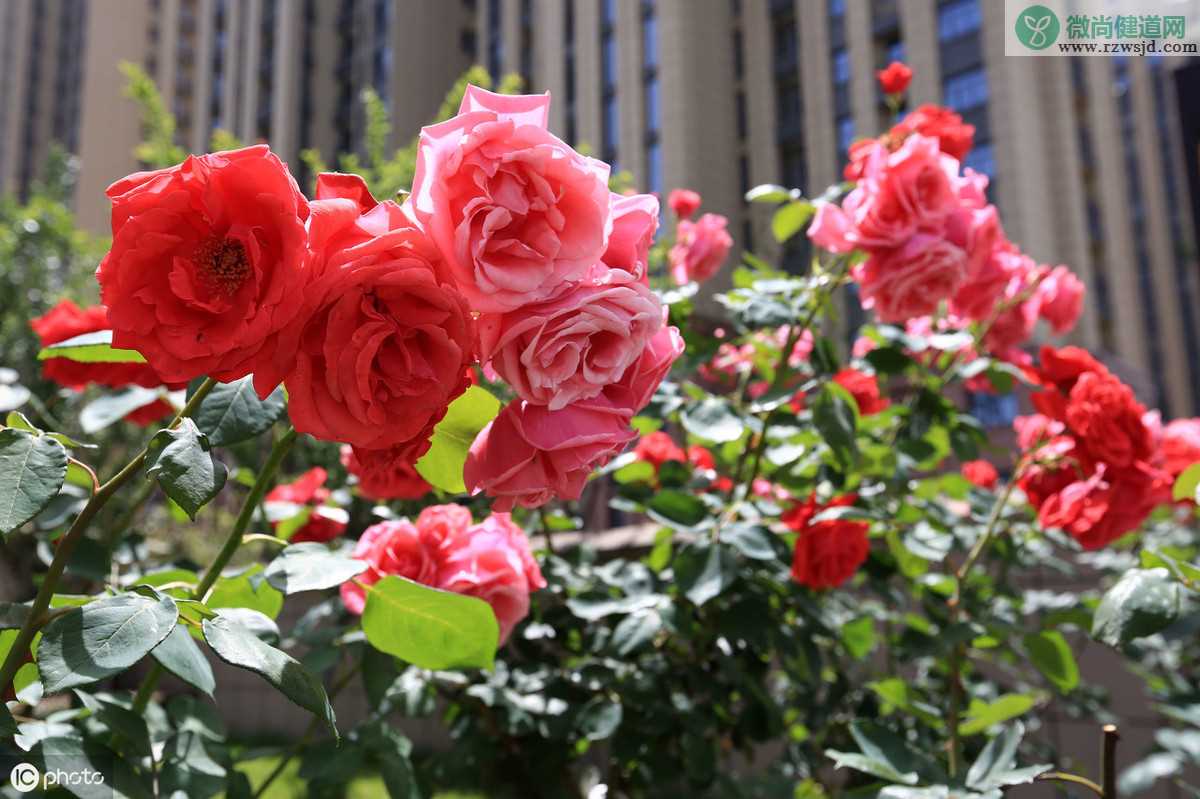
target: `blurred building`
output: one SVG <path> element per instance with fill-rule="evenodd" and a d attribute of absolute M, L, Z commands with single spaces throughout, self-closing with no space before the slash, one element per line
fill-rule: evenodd
<path fill-rule="evenodd" d="M 1070 264 L 1089 285 L 1087 308 L 1075 339 L 1119 364 L 1138 364 L 1143 374 L 1129 374 L 1145 400 L 1173 415 L 1200 413 L 1200 268 L 1195 245 L 1200 222 L 1200 64 L 1181 58 L 1006 58 L 1003 54 L 1003 4 L 972 0 L 0 0 L 0 73 L 11 77 L 0 84 L 0 190 L 26 190 L 50 141 L 59 141 L 80 155 L 84 164 L 76 199 L 81 220 L 92 229 L 104 230 L 107 210 L 101 193 L 109 181 L 136 168 L 130 149 L 139 136 L 135 107 L 124 97 L 116 63 L 125 58 L 146 64 L 178 117 L 180 144 L 203 151 L 213 128 L 224 127 L 247 141 L 266 140 L 300 172 L 299 149 L 316 146 L 326 157 L 362 146 L 361 87 L 373 85 L 388 102 L 399 144 L 434 113 L 445 91 L 470 62 L 483 63 L 494 75 L 519 72 L 533 91 L 552 91 L 551 126 L 559 135 L 630 171 L 644 190 L 663 192 L 685 185 L 703 193 L 707 209 L 728 215 L 738 244 L 804 269 L 804 246 L 780 253 L 771 236 L 768 208 L 746 208 L 742 193 L 759 183 L 782 183 L 815 194 L 839 178 L 849 143 L 890 123 L 874 72 L 892 60 L 905 60 L 916 70 L 909 105 L 938 101 L 953 106 L 977 127 L 976 145 L 966 164 L 991 176 L 1008 235 L 1041 262 Z"/>

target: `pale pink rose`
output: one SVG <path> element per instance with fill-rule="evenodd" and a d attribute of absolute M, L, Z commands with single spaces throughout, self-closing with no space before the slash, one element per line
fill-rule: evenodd
<path fill-rule="evenodd" d="M 470 511 L 465 507 L 455 504 L 447 504 L 426 507 L 420 513 L 417 519 L 416 526 L 424 542 L 435 550 L 441 548 L 450 541 L 466 533 L 473 521 Z"/>
<path fill-rule="evenodd" d="M 365 591 L 358 583 L 367 586 L 373 585 L 386 576 L 395 575 L 428 585 L 434 585 L 438 574 L 438 564 L 433 551 L 423 540 L 417 528 L 406 519 L 382 522 L 367 528 L 356 543 L 352 556 L 368 563 L 367 570 L 341 586 L 341 597 L 346 608 L 356 614 L 362 614 L 366 601 Z"/>
<path fill-rule="evenodd" d="M 861 287 L 864 308 L 872 308 L 881 322 L 900 323 L 913 317 L 929 315 L 936 312 L 940 303 L 954 294 L 966 277 L 966 256 L 962 249 L 939 237 L 917 233 L 903 246 L 894 250 L 876 253 L 854 270 Z"/>
<path fill-rule="evenodd" d="M 587 480 L 593 470 L 605 464 L 637 436 L 628 426 L 629 413 L 603 396 L 571 405 L 556 411 L 519 400 L 510 403 L 478 434 L 469 451 L 464 468 L 464 480 L 471 493 L 483 493 L 494 498 L 493 509 L 506 512 L 518 504 L 528 508 L 538 507 L 553 498 L 578 499 Z"/>
<path fill-rule="evenodd" d="M 1044 441 L 1050 440 L 1064 432 L 1065 426 L 1062 422 L 1040 414 L 1033 414 L 1029 415 L 1018 415 L 1013 422 L 1013 427 L 1016 432 L 1018 447 L 1023 451 L 1030 451 Z"/>
<path fill-rule="evenodd" d="M 847 238 L 861 247 L 872 249 L 901 246 L 915 231 L 938 231 L 946 217 L 959 206 L 956 185 L 958 162 L 941 152 L 936 139 L 913 134 L 894 152 L 888 153 L 885 148 L 879 147 L 868 160 L 864 179 L 842 205 L 854 224 Z"/>
<path fill-rule="evenodd" d="M 847 253 L 855 250 L 855 244 L 847 239 L 850 228 L 850 219 L 839 205 L 829 202 L 817 202 L 814 216 L 807 231 L 808 237 L 818 246 L 835 253 Z"/>
<path fill-rule="evenodd" d="M 1037 291 L 1040 316 L 1050 324 L 1055 333 L 1062 335 L 1070 331 L 1075 325 L 1082 311 L 1085 287 L 1082 281 L 1065 266 L 1060 265 L 1052 269 L 1039 285 Z"/>
<path fill-rule="evenodd" d="M 878 348 L 878 343 L 872 338 L 865 336 L 858 336 L 853 344 L 852 351 L 852 357 L 858 359 L 863 358 L 872 351 Z"/>
<path fill-rule="evenodd" d="M 612 229 L 606 250 L 601 259 L 602 264 L 608 267 L 614 282 L 648 282 L 648 266 L 649 252 L 659 223 L 659 205 L 656 196 L 645 194 L 626 196 L 614 194 L 612 198 Z"/>
<path fill-rule="evenodd" d="M 646 343 L 662 327 L 662 306 L 648 286 L 636 282 L 623 285 L 580 283 L 555 298 L 507 313 L 483 315 L 478 322 L 482 359 L 489 362 L 521 398 L 557 410 L 569 404 L 598 395 L 606 386 L 616 382 L 640 355 Z"/>
<path fill-rule="evenodd" d="M 688 219 L 698 210 L 702 203 L 701 195 L 693 190 L 685 189 L 675 189 L 668 195 L 668 204 L 679 219 Z"/>
<path fill-rule="evenodd" d="M 1194 418 L 1173 420 L 1163 428 L 1161 450 L 1164 462 L 1164 468 L 1173 476 L 1177 476 L 1193 464 L 1200 462 L 1200 419 Z"/>
<path fill-rule="evenodd" d="M 581 155 L 546 130 L 550 95 L 503 96 L 469 85 L 456 118 L 421 130 L 410 206 L 443 255 L 455 282 L 477 312 L 502 312 L 544 299 L 559 291 L 564 283 L 582 278 L 605 251 L 612 221 L 608 165 Z"/>
<path fill-rule="evenodd" d="M 501 520 L 494 516 L 465 534 L 450 541 L 443 555 L 438 574 L 436 588 L 482 599 L 491 606 L 499 626 L 499 642 L 503 645 L 517 624 L 529 613 L 529 591 L 545 586 L 545 582 L 532 557 L 522 531 L 506 519 Z M 531 575 L 527 570 L 530 566 L 534 571 Z"/>
<path fill-rule="evenodd" d="M 673 363 L 684 352 L 685 343 L 678 329 L 673 326 L 665 326 L 660 328 L 646 344 L 639 358 L 626 371 L 618 382 L 605 388 L 604 395 L 611 400 L 614 406 L 626 409 L 631 417 L 649 403 L 659 385 L 669 372 Z"/>
<path fill-rule="evenodd" d="M 668 257 L 673 278 L 679 286 L 692 281 L 703 282 L 714 276 L 724 263 L 733 244 L 732 238 L 726 230 L 728 219 L 722 215 L 706 213 L 695 222 L 685 219 L 678 222 L 675 244 L 671 247 Z"/>

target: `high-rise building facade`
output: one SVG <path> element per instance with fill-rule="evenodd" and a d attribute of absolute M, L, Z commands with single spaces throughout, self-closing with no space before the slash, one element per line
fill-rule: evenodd
<path fill-rule="evenodd" d="M 988 175 L 1009 236 L 1040 262 L 1070 264 L 1089 286 L 1086 310 L 1074 338 L 1115 362 L 1140 366 L 1139 389 L 1145 400 L 1176 416 L 1200 412 L 1200 260 L 1195 247 L 1200 220 L 1200 62 L 1179 58 L 1010 58 L 1003 55 L 1003 4 L 977 0 L 0 0 L 0 75 L 0 146 L 0 191 L 26 191 L 53 140 L 76 152 L 84 162 L 76 202 L 81 221 L 93 230 L 107 227 L 106 184 L 138 166 L 130 150 L 140 136 L 136 108 L 124 96 L 119 60 L 139 61 L 151 72 L 179 123 L 179 143 L 203 151 L 214 128 L 225 128 L 245 141 L 267 141 L 300 173 L 299 150 L 314 146 L 326 157 L 361 147 L 364 120 L 358 92 L 373 86 L 390 106 L 398 145 L 433 114 L 449 85 L 472 62 L 496 74 L 520 73 L 531 91 L 552 91 L 551 126 L 556 133 L 632 173 L 641 189 L 663 193 L 684 185 L 703 193 L 706 209 L 727 215 L 739 246 L 776 258 L 790 269 L 805 269 L 809 251 L 800 241 L 781 251 L 771 238 L 769 209 L 746 207 L 742 194 L 756 183 L 780 183 L 816 193 L 840 179 L 849 144 L 891 122 L 874 73 L 892 60 L 904 60 L 916 70 L 907 105 L 945 102 L 976 126 L 976 145 L 965 164 Z"/>

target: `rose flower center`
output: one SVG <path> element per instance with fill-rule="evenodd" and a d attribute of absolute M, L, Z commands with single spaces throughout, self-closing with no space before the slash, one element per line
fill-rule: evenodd
<path fill-rule="evenodd" d="M 210 237 L 198 247 L 195 258 L 195 262 L 199 269 L 199 276 L 207 288 L 215 293 L 221 293 L 228 296 L 235 294 L 250 273 L 250 266 L 243 244 L 235 239 Z"/>

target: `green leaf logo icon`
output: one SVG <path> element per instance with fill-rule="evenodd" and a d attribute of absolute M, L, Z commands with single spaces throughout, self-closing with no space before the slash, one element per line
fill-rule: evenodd
<path fill-rule="evenodd" d="M 1055 42 L 1060 31 L 1060 23 L 1056 14 L 1050 9 L 1041 5 L 1034 5 L 1026 8 L 1018 14 L 1015 26 L 1015 32 L 1020 42 L 1031 50 L 1041 50 L 1047 48 Z"/>

